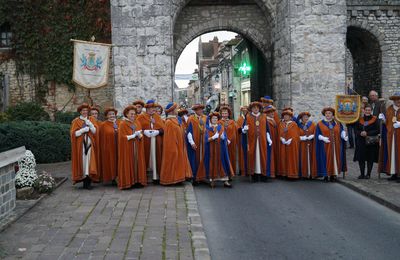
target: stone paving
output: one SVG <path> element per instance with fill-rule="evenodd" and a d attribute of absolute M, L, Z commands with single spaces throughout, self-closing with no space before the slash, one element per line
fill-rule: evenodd
<path fill-rule="evenodd" d="M 388 176 L 385 174 L 381 174 L 380 179 L 377 170 L 378 165 L 374 163 L 374 167 L 370 179 L 364 179 L 360 180 L 356 178 L 360 175 L 360 172 L 358 162 L 353 162 L 354 149 L 347 149 L 347 157 L 348 171 L 345 179 L 339 178 L 340 182 L 350 188 L 365 195 L 386 206 L 396 211 L 400 212 L 400 183 L 395 182 L 387 180 Z"/>
<path fill-rule="evenodd" d="M 1 233 L 0 240 L 1 251 L 0 258 L 11 259 L 19 258 L 26 259 L 174 259 L 193 259 L 208 258 L 209 254 L 198 211 L 192 185 L 182 185 L 170 187 L 165 187 L 149 185 L 145 188 L 121 191 L 113 186 L 96 185 L 94 189 L 90 191 L 80 189 L 81 185 L 73 186 L 68 180 L 52 194 L 43 200 L 15 223 Z M 54 170 L 59 170 L 57 176 L 68 172 L 69 163 L 59 166 L 48 166 Z M 192 232 L 197 236 L 192 238 Z"/>

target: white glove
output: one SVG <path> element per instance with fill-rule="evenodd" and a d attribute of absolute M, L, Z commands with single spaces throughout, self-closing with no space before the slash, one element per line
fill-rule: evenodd
<path fill-rule="evenodd" d="M 286 142 L 286 145 L 290 145 L 292 140 L 292 138 L 290 139 Z"/>
<path fill-rule="evenodd" d="M 398 121 L 396 121 L 393 125 L 394 128 L 396 129 L 400 128 L 400 122 Z"/>
<path fill-rule="evenodd" d="M 219 133 L 217 132 L 211 137 L 212 139 L 213 140 L 218 139 L 219 135 Z"/>
<path fill-rule="evenodd" d="M 225 140 L 225 135 L 223 134 L 221 134 L 220 137 L 222 140 Z"/>
<path fill-rule="evenodd" d="M 347 142 L 348 140 L 348 136 L 346 136 L 346 132 L 344 131 L 342 131 L 341 134 L 341 138 L 345 141 Z"/>
<path fill-rule="evenodd" d="M 85 127 L 80 129 L 76 131 L 75 132 L 75 136 L 78 137 L 82 135 L 83 133 L 87 133 L 89 131 L 89 127 Z"/>
<path fill-rule="evenodd" d="M 319 135 L 318 138 L 319 140 L 325 142 L 326 143 L 330 143 L 330 142 L 329 138 L 321 135 Z"/>
<path fill-rule="evenodd" d="M 191 145 L 195 145 L 195 142 L 194 142 L 192 134 L 189 132 L 187 135 L 188 140 Z"/>
<path fill-rule="evenodd" d="M 82 128 L 82 132 L 85 133 L 89 132 L 90 128 L 91 127 L 85 126 L 87 127 Z"/>
<path fill-rule="evenodd" d="M 151 137 L 151 130 L 144 130 L 144 135 L 149 138 Z"/>
<path fill-rule="evenodd" d="M 153 130 L 152 134 L 151 132 L 151 137 L 155 137 L 155 136 L 159 135 L 159 130 Z"/>
<path fill-rule="evenodd" d="M 280 139 L 282 143 L 282 144 L 286 144 L 288 142 L 284 139 L 286 138 L 281 137 Z"/>
<path fill-rule="evenodd" d="M 231 142 L 231 141 L 228 139 L 227 142 L 229 146 Z"/>
<path fill-rule="evenodd" d="M 250 126 L 246 125 L 242 128 L 242 131 L 244 134 L 247 133 L 248 129 L 249 131 L 249 127 Z"/>
<path fill-rule="evenodd" d="M 272 140 L 269 133 L 267 131 L 267 141 L 270 147 L 272 144 Z"/>
<path fill-rule="evenodd" d="M 90 128 L 94 127 L 93 123 L 89 120 L 87 120 L 89 119 L 85 120 L 86 125 L 90 127 L 88 128 Z"/>
<path fill-rule="evenodd" d="M 311 140 L 314 139 L 314 135 L 309 135 L 307 138 L 307 140 Z"/>
<path fill-rule="evenodd" d="M 136 136 L 136 132 L 132 135 L 128 135 L 127 138 L 128 141 L 135 138 Z"/>
<path fill-rule="evenodd" d="M 307 138 L 307 137 L 308 136 L 300 136 L 300 140 L 303 141 L 309 140 Z"/>
<path fill-rule="evenodd" d="M 380 113 L 378 117 L 380 120 L 386 121 L 386 118 L 384 114 L 382 113 Z"/>

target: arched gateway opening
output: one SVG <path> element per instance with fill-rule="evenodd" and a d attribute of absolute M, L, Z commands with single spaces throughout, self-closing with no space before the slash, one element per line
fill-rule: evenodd
<path fill-rule="evenodd" d="M 381 81 L 382 83 L 382 53 L 378 39 L 370 32 L 364 29 L 350 25 L 347 30 L 347 34 L 346 41 L 349 52 L 346 52 L 346 63 L 347 73 L 346 73 L 352 82 L 352 88 L 361 95 L 368 95 L 369 90 L 374 89 L 380 94 L 382 90 Z"/>
<path fill-rule="evenodd" d="M 251 72 L 248 76 L 251 88 L 249 100 L 256 100 L 265 95 L 273 95 L 272 76 L 273 65 L 272 54 L 272 19 L 268 12 L 264 9 L 255 1 L 228 0 L 214 1 L 209 1 L 191 0 L 186 4 L 175 18 L 173 34 L 173 57 L 175 67 L 182 52 L 187 45 L 199 36 L 206 33 L 218 31 L 230 31 L 239 34 L 237 38 L 219 45 L 220 49 L 220 56 L 216 58 L 217 62 L 207 68 L 199 67 L 199 87 L 203 87 L 200 91 L 200 99 L 206 97 L 205 93 L 210 92 L 208 83 L 201 82 L 206 77 L 215 77 L 218 73 L 217 79 L 222 77 L 223 73 L 231 72 L 231 76 L 246 77 L 244 71 L 251 66 Z M 227 87 L 226 95 L 221 103 L 229 102 L 233 106 L 235 110 L 239 109 L 240 104 L 246 104 L 246 102 L 237 102 L 239 89 L 232 89 L 228 82 Z M 237 52 L 243 56 L 238 58 Z M 198 99 L 195 101 L 203 101 Z M 207 75 L 202 74 L 207 72 Z M 245 98 L 241 96 L 240 99 Z"/>

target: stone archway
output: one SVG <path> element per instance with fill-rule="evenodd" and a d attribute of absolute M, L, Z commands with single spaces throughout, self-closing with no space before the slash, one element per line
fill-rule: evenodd
<path fill-rule="evenodd" d="M 346 55 L 346 63 L 348 64 L 352 62 L 353 76 L 353 87 L 355 91 L 361 95 L 368 95 L 369 90 L 373 89 L 380 93 L 382 92 L 382 53 L 379 39 L 372 33 L 366 29 L 354 26 L 347 27 L 346 44 L 352 56 Z"/>

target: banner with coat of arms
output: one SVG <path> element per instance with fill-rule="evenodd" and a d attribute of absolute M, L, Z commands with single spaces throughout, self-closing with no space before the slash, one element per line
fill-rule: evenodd
<path fill-rule="evenodd" d="M 336 113 L 335 118 L 340 122 L 346 124 L 350 124 L 355 122 L 358 121 L 360 115 L 361 105 L 361 100 L 359 95 L 336 95 Z"/>
<path fill-rule="evenodd" d="M 74 50 L 73 73 L 73 82 L 85 88 L 92 89 L 101 87 L 107 85 L 108 81 L 109 74 L 110 56 L 110 49 L 111 45 L 107 44 L 75 40 L 70 40 L 74 42 Z"/>

